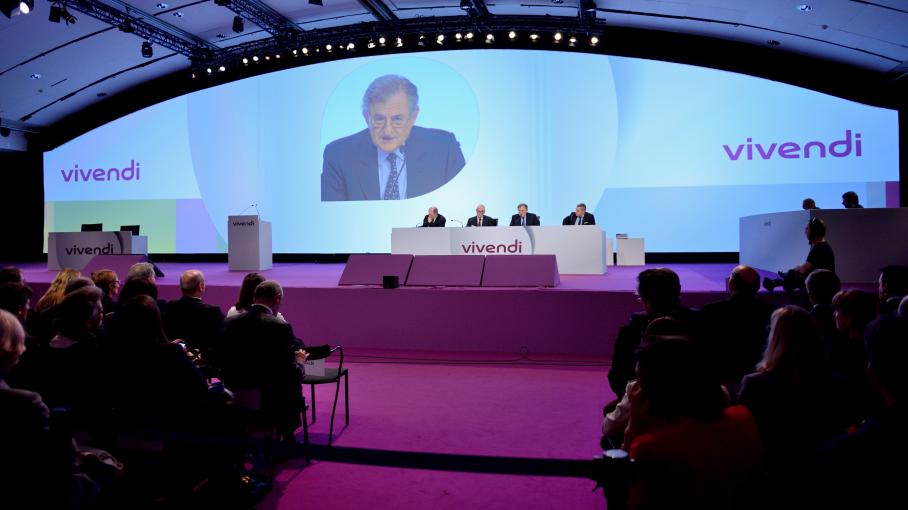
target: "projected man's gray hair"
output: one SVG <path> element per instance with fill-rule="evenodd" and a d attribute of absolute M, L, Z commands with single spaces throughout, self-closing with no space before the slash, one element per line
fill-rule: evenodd
<path fill-rule="evenodd" d="M 363 97 L 362 110 L 364 115 L 368 116 L 370 107 L 372 104 L 385 102 L 398 92 L 403 91 L 406 95 L 408 99 L 408 110 L 411 115 L 416 111 L 418 104 L 418 94 L 416 86 L 405 77 L 397 75 L 385 75 L 375 79 L 366 90 Z"/>

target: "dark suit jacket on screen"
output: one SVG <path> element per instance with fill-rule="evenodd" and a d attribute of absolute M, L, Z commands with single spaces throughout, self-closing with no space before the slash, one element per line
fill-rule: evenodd
<path fill-rule="evenodd" d="M 538 216 L 532 213 L 527 212 L 526 217 L 526 226 L 539 226 L 540 222 Z M 521 226 L 521 220 L 519 214 L 514 214 L 511 219 L 510 226 Z"/>
<path fill-rule="evenodd" d="M 595 216 L 591 213 L 588 212 L 583 216 L 582 225 L 595 225 Z M 576 223 L 577 217 L 576 213 L 573 212 L 563 220 L 562 225 L 573 225 Z"/>
<path fill-rule="evenodd" d="M 485 227 L 492 226 L 497 226 L 498 219 L 487 216 L 483 216 L 483 223 L 481 226 Z M 466 227 L 474 227 L 478 226 L 478 220 L 476 216 L 475 216 L 468 219 Z"/>
<path fill-rule="evenodd" d="M 429 219 L 428 215 L 425 216 L 421 227 L 444 227 L 446 222 L 445 216 L 438 214 L 434 222 L 429 224 Z"/>
<path fill-rule="evenodd" d="M 321 201 L 381 200 L 376 148 L 367 129 L 354 134 L 331 142 L 324 150 L 323 169 L 321 176 Z M 446 131 L 413 126 L 404 148 L 407 171 L 407 198 L 423 195 L 439 188 L 452 179 L 465 166 L 465 160 L 454 134 Z"/>

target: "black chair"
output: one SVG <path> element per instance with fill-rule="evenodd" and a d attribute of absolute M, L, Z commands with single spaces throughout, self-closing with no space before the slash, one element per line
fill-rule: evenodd
<path fill-rule="evenodd" d="M 326 359 L 336 352 L 339 352 L 339 364 L 337 368 L 326 368 L 323 376 L 305 374 L 301 383 L 310 385 L 311 391 L 311 399 L 312 423 L 316 422 L 315 385 L 335 383 L 336 387 L 331 416 L 328 445 L 331 446 L 333 442 L 333 428 L 339 394 L 341 377 L 344 381 L 345 397 L 345 426 L 349 426 L 349 396 L 348 371 L 344 366 L 344 355 L 342 346 L 336 346 L 332 348 L 328 345 L 305 347 L 309 360 L 315 360 Z"/>
<path fill-rule="evenodd" d="M 103 231 L 103 223 L 94 223 L 92 224 L 81 224 L 81 232 L 88 232 Z"/>
<path fill-rule="evenodd" d="M 246 434 L 252 437 L 260 436 L 263 442 L 262 455 L 267 472 L 262 473 L 266 478 L 270 490 L 274 478 L 275 452 L 279 435 L 280 425 L 279 421 L 275 416 L 263 409 L 261 389 L 235 389 L 231 391 L 233 395 L 233 406 L 238 413 L 238 417 L 245 427 Z M 304 446 L 308 447 L 309 441 L 308 426 L 305 414 L 305 409 L 302 410 L 303 416 Z M 305 455 L 308 461 L 308 448 Z"/>
<path fill-rule="evenodd" d="M 140 234 L 140 225 L 121 225 L 119 230 L 122 231 L 129 231 L 135 236 L 139 236 Z"/>

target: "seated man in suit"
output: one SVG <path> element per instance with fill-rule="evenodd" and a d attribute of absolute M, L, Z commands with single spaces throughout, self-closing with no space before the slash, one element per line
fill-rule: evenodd
<path fill-rule="evenodd" d="M 403 76 L 385 75 L 374 80 L 364 93 L 362 110 L 368 128 L 356 133 L 329 143 L 324 150 L 321 184 L 321 201 L 376 200 L 399 200 L 424 195 L 442 186 L 453 178 L 465 166 L 465 160 L 458 142 L 453 133 L 437 129 L 431 129 L 414 126 L 419 112 L 417 87 Z"/>
<path fill-rule="evenodd" d="M 433 206 L 428 209 L 428 214 L 424 218 L 422 225 L 422 227 L 444 227 L 446 222 L 445 216 L 439 214 L 437 207 Z"/>
<path fill-rule="evenodd" d="M 540 222 L 538 216 L 532 213 L 528 213 L 528 206 L 524 203 L 520 203 L 518 206 L 518 214 L 512 215 L 510 226 L 539 226 Z"/>
<path fill-rule="evenodd" d="M 485 215 L 486 210 L 484 204 L 478 204 L 476 207 L 476 216 L 469 218 L 467 222 L 467 227 L 497 226 L 497 219 Z"/>
<path fill-rule="evenodd" d="M 302 365 L 306 359 L 306 353 L 302 350 L 303 344 L 295 336 L 290 324 L 275 317 L 282 303 L 283 293 L 281 286 L 276 281 L 264 281 L 255 288 L 253 304 L 247 312 L 231 318 L 226 321 L 220 342 L 217 347 L 217 359 L 223 371 L 225 385 L 230 389 L 237 390 L 245 389 L 261 391 L 263 409 L 280 422 L 283 441 L 294 442 L 294 431 L 302 424 L 300 414 L 305 410 L 301 391 Z"/>
<path fill-rule="evenodd" d="M 564 218 L 562 225 L 595 225 L 595 216 L 591 213 L 587 213 L 587 208 L 585 203 L 578 203 L 574 212 Z"/>
<path fill-rule="evenodd" d="M 163 317 L 164 325 L 167 336 L 170 340 L 181 340 L 190 348 L 199 350 L 206 357 L 221 331 L 224 319 L 224 315 L 220 307 L 202 302 L 206 287 L 205 279 L 202 271 L 192 269 L 184 272 L 180 279 L 181 298 L 168 302 L 163 311 Z"/>

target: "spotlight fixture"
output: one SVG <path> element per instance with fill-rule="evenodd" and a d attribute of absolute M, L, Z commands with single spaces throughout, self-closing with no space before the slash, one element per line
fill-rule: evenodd
<path fill-rule="evenodd" d="M 259 61 L 259 57 L 257 56 L 253 56 L 252 59 L 254 62 L 258 62 Z"/>
<path fill-rule="evenodd" d="M 492 33 L 488 33 L 485 38 L 485 42 L 488 44 L 491 44 L 495 42 L 495 37 Z"/>
<path fill-rule="evenodd" d="M 461 0 L 460 3 L 460 9 L 464 11 L 470 11 L 472 8 L 472 4 L 471 0 Z"/>
<path fill-rule="evenodd" d="M 270 55 L 265 55 L 264 58 L 265 61 L 270 61 L 271 58 Z"/>
<path fill-rule="evenodd" d="M 355 45 L 353 42 L 349 42 L 346 47 L 346 48 L 348 51 L 352 51 L 355 49 Z"/>
<path fill-rule="evenodd" d="M 437 44 L 442 45 L 444 44 L 445 37 L 444 34 L 438 34 L 437 38 L 436 39 Z"/>
<path fill-rule="evenodd" d="M 303 47 L 301 50 L 301 51 L 304 56 L 308 55 L 309 51 L 307 47 Z"/>
<path fill-rule="evenodd" d="M 186 15 L 181 11 L 177 11 L 172 13 L 172 16 L 179 18 L 182 18 Z"/>
<path fill-rule="evenodd" d="M 132 33 L 136 30 L 135 29 L 130 19 L 129 21 L 128 19 L 124 21 L 118 26 L 119 30 L 125 33 Z"/>
<path fill-rule="evenodd" d="M 808 12 L 812 11 L 812 6 L 808 4 L 800 4 L 796 6 L 796 9 L 802 12 Z"/>
<path fill-rule="evenodd" d="M 471 41 L 474 37 L 474 36 L 473 32 L 467 32 L 464 37 L 469 41 Z"/>
<path fill-rule="evenodd" d="M 64 5 L 62 12 L 62 18 L 64 22 L 68 25 L 75 24 L 77 20 L 77 18 L 68 11 Z"/>
<path fill-rule="evenodd" d="M 560 43 L 563 38 L 563 36 L 561 32 L 556 32 L 553 37 L 553 38 L 556 43 Z"/>
<path fill-rule="evenodd" d="M 589 42 L 591 47 L 592 46 L 597 46 L 600 40 L 599 40 L 598 36 L 594 35 L 592 37 L 591 35 Z"/>
<path fill-rule="evenodd" d="M 292 53 L 294 56 L 294 57 L 298 56 L 298 50 L 293 48 Z"/>
<path fill-rule="evenodd" d="M 367 44 L 367 48 L 372 49 L 376 47 L 374 40 L 370 39 Z"/>
<path fill-rule="evenodd" d="M 244 22 L 243 18 L 237 15 L 238 16 L 234 16 L 232 24 L 232 30 L 236 33 L 240 33 L 244 32 L 245 27 L 244 26 Z"/>
<path fill-rule="evenodd" d="M 586 14 L 595 17 L 597 6 L 595 0 L 581 0 L 580 5 L 580 9 Z"/>
<path fill-rule="evenodd" d="M 242 63 L 245 65 L 248 65 L 249 61 L 249 59 L 245 57 L 242 59 Z"/>
<path fill-rule="evenodd" d="M 19 3 L 19 10 L 20 14 L 27 15 L 33 10 L 34 6 L 34 0 L 21 0 Z"/>
<path fill-rule="evenodd" d="M 279 53 L 274 55 L 275 59 L 280 59 L 281 57 L 281 56 Z"/>
<path fill-rule="evenodd" d="M 780 41 L 772 39 L 767 41 L 767 44 L 771 46 L 777 46 L 781 45 Z"/>
<path fill-rule="evenodd" d="M 513 31 L 509 31 L 508 36 L 511 41 L 516 40 L 517 36 L 517 34 L 516 32 L 512 30 Z"/>
<path fill-rule="evenodd" d="M 213 70 L 209 67 L 207 68 L 206 69 L 207 74 L 212 74 Z"/>
<path fill-rule="evenodd" d="M 218 69 L 219 72 L 224 72 L 226 71 L 226 67 L 224 65 L 220 65 Z"/>
<path fill-rule="evenodd" d="M 309 5 L 323 6 L 323 0 L 308 0 Z"/>
<path fill-rule="evenodd" d="M 399 48 L 404 46 L 402 45 L 404 45 L 402 36 L 398 36 L 396 39 L 395 46 Z"/>
<path fill-rule="evenodd" d="M 33 80 L 37 80 L 41 78 L 42 76 L 41 74 L 37 73 L 33 73 L 29 75 L 29 79 Z"/>
<path fill-rule="evenodd" d="M 144 41 L 141 46 L 141 55 L 145 58 L 149 58 L 153 57 L 153 47 L 151 41 Z"/>
<path fill-rule="evenodd" d="M 463 35 L 459 32 L 455 34 L 455 39 L 459 42 L 463 39 Z"/>
<path fill-rule="evenodd" d="M 386 42 L 386 38 L 384 36 L 380 36 L 378 39 L 378 42 L 380 46 L 385 46 Z"/>
<path fill-rule="evenodd" d="M 424 48 L 426 45 L 426 39 L 425 35 L 421 34 L 420 35 L 417 42 L 417 46 Z"/>
<path fill-rule="evenodd" d="M 163 10 L 163 9 L 167 9 L 169 6 L 169 4 L 162 2 L 160 2 L 156 4 L 156 7 Z"/>
<path fill-rule="evenodd" d="M 331 52 L 333 48 L 334 47 L 330 44 L 327 44 L 325 47 L 326 51 Z"/>
<path fill-rule="evenodd" d="M 576 46 L 577 40 L 576 36 L 573 36 L 573 35 L 568 39 L 568 43 L 570 47 L 572 47 Z"/>
<path fill-rule="evenodd" d="M 539 39 L 539 35 L 535 33 L 531 33 L 529 37 L 531 41 L 535 42 L 536 41 Z"/>
<path fill-rule="evenodd" d="M 65 8 L 59 5 L 55 4 L 50 7 L 48 21 L 55 23 L 60 23 Z"/>
<path fill-rule="evenodd" d="M 14 15 L 27 15 L 34 9 L 34 0 L 23 0 L 19 1 L 15 0 L 2 0 L 0 3 L 0 10 L 7 18 L 11 18 Z"/>

